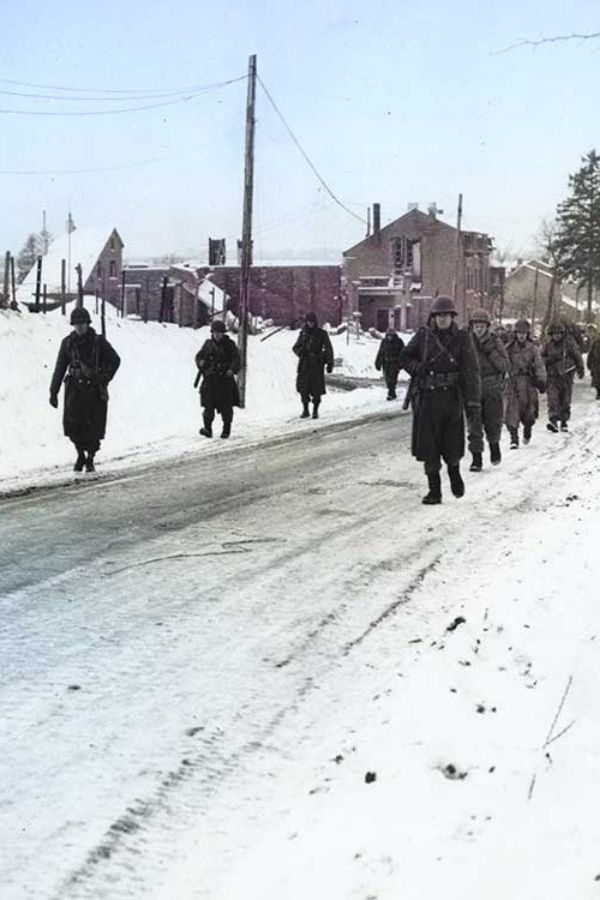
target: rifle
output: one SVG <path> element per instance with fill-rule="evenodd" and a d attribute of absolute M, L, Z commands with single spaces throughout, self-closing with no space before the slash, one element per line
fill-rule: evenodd
<path fill-rule="evenodd" d="M 105 309 L 105 300 L 102 296 L 101 305 L 101 334 L 103 338 L 106 338 L 106 332 Z"/>
<path fill-rule="evenodd" d="M 416 375 L 412 375 L 409 386 L 405 395 L 402 406 L 402 410 L 407 411 L 413 400 L 419 389 L 418 385 L 420 376 Z M 428 348 L 429 328 L 426 326 L 424 342 L 420 363 L 426 362 Z"/>

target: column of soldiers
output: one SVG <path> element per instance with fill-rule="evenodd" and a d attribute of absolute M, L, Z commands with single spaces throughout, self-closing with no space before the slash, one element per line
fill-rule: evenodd
<path fill-rule="evenodd" d="M 479 472 L 483 466 L 484 435 L 489 447 L 491 465 L 501 463 L 500 438 L 503 423 L 508 427 L 511 449 L 518 449 L 521 437 L 524 445 L 530 442 L 534 425 L 539 416 L 539 394 L 548 391 L 548 432 L 568 432 L 574 377 L 584 378 L 584 367 L 580 346 L 563 321 L 552 322 L 548 329 L 548 339 L 541 350 L 533 340 L 530 323 L 523 319 L 516 322 L 511 331 L 493 332 L 489 314 L 484 310 L 473 311 L 467 329 L 460 329 L 456 321 L 457 311 L 451 298 L 442 295 L 433 302 L 428 323 L 415 334 L 401 355 L 401 366 L 412 376 L 408 394 L 413 411 L 412 453 L 424 466 L 429 488 L 422 501 L 426 506 L 442 503 L 441 468 L 446 464 L 451 490 L 455 497 L 462 497 L 466 491 L 459 467 L 465 448 L 465 419 L 468 431 L 468 445 L 472 458 L 470 471 Z M 600 337 L 594 325 L 588 328 L 589 348 L 588 363 L 596 396 L 600 401 Z"/>
<path fill-rule="evenodd" d="M 413 412 L 411 452 L 423 464 L 429 488 L 422 502 L 431 505 L 442 503 L 441 464 L 445 464 L 453 496 L 462 497 L 466 490 L 459 466 L 465 451 L 465 418 L 473 473 L 482 471 L 484 445 L 487 440 L 491 465 L 501 464 L 500 436 L 503 423 L 508 427 L 511 450 L 529 442 L 539 413 L 539 393 L 548 392 L 548 431 L 568 431 L 574 377 L 584 378 L 583 356 L 576 340 L 562 321 L 553 322 L 548 329 L 549 339 L 541 351 L 533 339 L 529 322 L 520 319 L 503 339 L 493 328 L 487 311 L 475 309 L 465 330 L 457 325 L 457 311 L 450 297 L 440 296 L 433 303 L 427 325 L 419 329 L 406 346 L 391 328 L 381 342 L 374 365 L 385 374 L 388 401 L 395 399 L 399 371 L 403 367 L 412 377 L 407 397 Z M 62 341 L 50 386 L 50 404 L 57 408 L 60 386 L 65 385 L 63 421 L 64 434 L 72 441 L 77 452 L 74 471 L 95 471 L 95 456 L 105 435 L 109 384 L 120 366 L 120 358 L 104 336 L 95 333 L 87 309 L 75 308 L 70 316 L 74 331 Z M 213 320 L 211 334 L 195 357 L 203 419 L 200 435 L 212 439 L 215 414 L 222 418 L 221 438 L 230 438 L 234 407 L 241 403 L 236 379 L 241 363 L 237 345 L 227 336 L 224 322 Z M 333 347 L 326 331 L 318 326 L 316 315 L 310 311 L 292 350 L 298 356 L 296 387 L 302 401 L 302 417 L 316 419 L 325 389 L 325 372 L 331 373 L 334 365 Z M 600 335 L 592 324 L 587 333 L 589 349 L 587 362 L 596 396 L 600 401 Z"/>

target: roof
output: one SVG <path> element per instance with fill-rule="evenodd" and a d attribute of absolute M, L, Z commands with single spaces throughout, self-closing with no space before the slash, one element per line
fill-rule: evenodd
<path fill-rule="evenodd" d="M 379 235 L 385 236 L 387 232 L 396 228 L 398 223 L 406 221 L 407 225 L 411 220 L 419 221 L 424 224 L 430 224 L 439 226 L 456 231 L 454 227 L 436 217 L 417 209 L 413 209 L 390 222 L 384 227 L 380 229 Z M 374 242 L 377 238 L 377 233 L 373 233 L 342 253 L 344 257 L 361 247 L 369 242 Z"/>
<path fill-rule="evenodd" d="M 221 313 L 225 311 L 227 306 L 226 302 L 227 296 L 224 291 L 212 282 L 209 277 L 205 277 L 198 286 L 197 297 L 205 306 L 212 310 L 212 306 L 214 301 L 214 312 Z"/>
<path fill-rule="evenodd" d="M 70 253 L 69 249 L 69 237 L 67 233 L 55 239 L 50 245 L 47 253 L 42 258 L 42 285 L 46 283 L 48 295 L 59 294 L 61 290 L 61 274 L 62 260 L 66 260 L 66 267 L 71 260 L 70 280 L 67 270 L 67 284 L 71 284 L 71 293 L 76 290 L 77 280 L 75 270 L 75 265 L 82 264 L 82 281 L 84 285 L 92 273 L 99 258 L 112 236 L 115 235 L 123 247 L 123 243 L 116 229 L 107 230 L 90 228 L 77 228 L 70 234 Z M 17 300 L 24 303 L 30 303 L 35 295 L 37 266 L 35 264 L 17 290 Z"/>

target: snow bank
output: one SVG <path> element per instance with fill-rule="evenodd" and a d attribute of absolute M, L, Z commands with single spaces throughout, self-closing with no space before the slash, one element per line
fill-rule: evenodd
<path fill-rule="evenodd" d="M 107 436 L 101 450 L 100 464 L 122 465 L 127 461 L 148 461 L 177 453 L 201 451 L 205 443 L 199 440 L 200 410 L 197 390 L 193 390 L 195 354 L 209 334 L 209 329 L 180 329 L 177 325 L 116 318 L 113 307 L 107 307 L 107 335 L 123 361 L 111 387 Z M 0 389 L 0 414 L 3 427 L 0 436 L 0 488 L 14 487 L 15 478 L 24 484 L 69 471 L 73 456 L 71 443 L 63 437 L 61 413 L 48 405 L 48 388 L 61 339 L 70 331 L 69 320 L 56 310 L 46 315 L 0 311 L 0 352 L 3 363 L 3 380 Z M 262 341 L 260 336 L 249 337 L 249 377 L 246 410 L 236 412 L 233 440 L 260 438 L 277 423 L 288 428 L 306 427 L 306 423 L 296 422 L 299 403 L 295 390 L 296 358 L 291 350 L 298 333 L 284 330 Z M 369 337 L 355 338 L 341 335 L 332 337 L 337 364 L 335 372 L 356 377 L 376 378 L 373 364 L 379 343 Z M 336 393 L 330 390 L 322 406 L 322 419 L 310 427 L 320 426 L 363 410 L 387 409 L 383 384 L 378 388 Z M 92 312 L 92 325 L 100 331 L 99 317 Z"/>

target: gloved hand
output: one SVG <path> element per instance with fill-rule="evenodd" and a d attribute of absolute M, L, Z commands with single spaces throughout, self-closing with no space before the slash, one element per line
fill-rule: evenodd
<path fill-rule="evenodd" d="M 328 364 L 326 370 L 328 374 L 331 374 L 333 370 L 333 366 Z"/>
<path fill-rule="evenodd" d="M 58 408 L 58 398 L 55 394 L 51 394 L 49 400 L 50 405 L 54 408 Z"/>
<path fill-rule="evenodd" d="M 232 370 L 230 369 L 225 372 L 227 377 L 232 378 L 234 377 L 234 374 Z"/>
<path fill-rule="evenodd" d="M 540 393 L 543 394 L 546 392 L 546 384 L 542 382 L 539 382 L 537 386 Z"/>
<path fill-rule="evenodd" d="M 584 373 L 585 372 L 581 371 L 577 373 L 578 380 L 579 378 L 580 380 L 584 378 Z"/>

